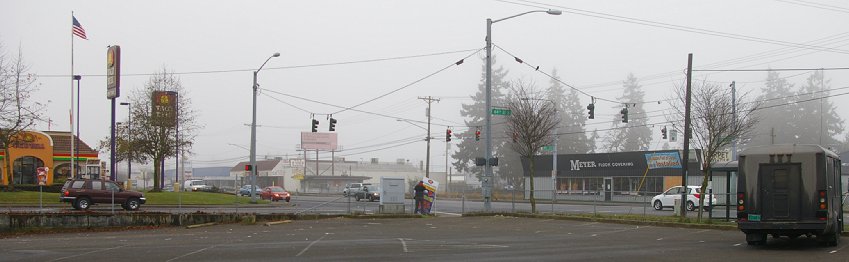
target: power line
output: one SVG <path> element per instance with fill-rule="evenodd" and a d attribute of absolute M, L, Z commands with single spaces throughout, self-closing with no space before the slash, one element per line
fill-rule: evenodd
<path fill-rule="evenodd" d="M 343 109 L 338 111 L 330 114 L 337 114 L 349 110 L 351 110 L 362 105 L 369 103 L 389 95 L 401 90 L 405 89 L 420 82 L 433 76 L 444 71 L 453 66 L 457 66 L 463 63 L 464 60 L 480 52 L 483 48 L 476 50 L 463 58 L 432 73 L 416 80 L 408 84 L 386 93 L 352 106 Z"/>
<path fill-rule="evenodd" d="M 799 0 L 792 1 L 786 0 L 776 0 L 774 1 L 781 2 L 796 5 L 809 7 L 826 10 L 840 12 L 845 13 L 849 13 L 849 9 L 841 7 L 812 2 Z"/>
<path fill-rule="evenodd" d="M 408 59 L 443 55 L 459 53 L 463 53 L 476 50 L 479 51 L 482 49 L 465 49 L 463 50 L 458 50 L 424 54 L 372 59 L 347 61 L 326 63 L 309 64 L 277 67 L 270 67 L 264 69 L 266 70 L 276 70 L 331 66 L 356 64 Z M 223 70 L 217 70 L 195 71 L 169 73 L 176 75 L 212 74 L 223 73 L 248 72 L 254 71 L 256 69 L 227 69 Z M 138 76 L 151 76 L 159 74 L 157 73 L 122 73 L 121 77 Z M 42 75 L 36 74 L 37 77 L 70 77 L 70 75 L 58 74 L 46 74 Z M 105 74 L 77 74 L 88 77 L 105 77 Z"/>
<path fill-rule="evenodd" d="M 845 50 L 806 44 L 802 44 L 785 41 L 764 38 L 751 36 L 717 31 L 654 21 L 603 13 L 567 7 L 559 5 L 547 4 L 533 1 L 521 0 L 515 0 L 542 6 L 534 6 L 540 8 L 555 7 L 560 8 L 562 12 L 591 17 L 642 25 L 673 30 L 701 34 L 740 40 L 778 45 L 839 53 L 844 54 L 849 54 L 849 51 Z M 502 2 L 513 4 L 529 6 L 534 5 L 523 4 L 501 0 L 495 0 Z"/>
<path fill-rule="evenodd" d="M 822 70 L 826 71 L 837 70 L 849 70 L 849 67 L 837 67 L 833 68 L 790 68 L 768 69 L 699 69 L 701 70 L 694 69 L 691 71 L 708 72 L 762 72 L 767 71 L 765 72 L 772 71 L 815 71 Z"/>

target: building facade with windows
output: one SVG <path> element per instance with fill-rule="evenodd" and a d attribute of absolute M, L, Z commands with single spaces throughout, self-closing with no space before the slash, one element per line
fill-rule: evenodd
<path fill-rule="evenodd" d="M 71 140 L 75 140 L 74 161 L 76 177 L 101 177 L 101 165 L 98 153 L 80 139 L 69 132 L 51 131 L 24 131 L 19 134 L 18 143 L 10 145 L 8 157 L 4 151 L 0 151 L 0 158 L 3 162 L 0 166 L 0 174 L 3 174 L 0 184 L 4 185 L 15 184 L 38 184 L 38 168 L 47 168 L 46 185 L 60 183 L 71 176 Z M 11 159 L 11 167 L 6 168 L 6 158 Z"/>

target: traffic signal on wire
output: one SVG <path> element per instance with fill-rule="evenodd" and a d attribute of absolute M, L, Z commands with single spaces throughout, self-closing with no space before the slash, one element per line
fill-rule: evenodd
<path fill-rule="evenodd" d="M 628 113 L 627 106 L 620 111 L 620 112 L 622 115 L 622 122 L 624 123 L 628 123 Z"/>
<path fill-rule="evenodd" d="M 475 141 L 479 141 L 481 136 L 481 133 L 479 129 L 477 131 L 476 129 L 475 136 Z"/>
<path fill-rule="evenodd" d="M 588 115 L 588 119 L 594 119 L 594 104 L 592 103 L 587 106 L 589 117 Z"/>
<path fill-rule="evenodd" d="M 337 122 L 337 120 L 331 117 L 329 120 L 329 131 L 335 131 L 335 126 Z"/>
<path fill-rule="evenodd" d="M 446 142 L 450 142 L 451 141 L 452 133 L 451 129 L 447 129 L 446 132 Z"/>
<path fill-rule="evenodd" d="M 667 129 L 665 125 L 661 130 L 662 135 L 662 139 L 667 139 Z"/>
<path fill-rule="evenodd" d="M 312 119 L 312 127 L 311 131 L 313 132 L 317 132 L 318 128 L 319 121 L 314 119 Z"/>

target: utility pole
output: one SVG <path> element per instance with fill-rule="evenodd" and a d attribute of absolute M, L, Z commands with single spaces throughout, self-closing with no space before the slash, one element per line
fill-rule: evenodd
<path fill-rule="evenodd" d="M 687 184 L 689 164 L 689 142 L 691 138 L 691 109 L 692 65 L 693 56 L 691 52 L 688 56 L 687 78 L 685 96 L 685 120 L 684 135 L 683 148 L 684 146 L 682 161 L 684 165 L 682 169 L 682 186 L 684 189 L 681 193 L 681 214 L 682 220 L 686 215 L 687 190 L 688 182 Z"/>
<path fill-rule="evenodd" d="M 737 123 L 737 118 L 736 95 L 736 81 L 732 81 L 731 85 L 732 97 L 732 109 L 733 125 L 735 129 L 738 128 Z M 732 141 L 732 145 L 731 160 L 732 161 L 736 160 L 737 150 L 737 137 L 734 137 Z"/>
<path fill-rule="evenodd" d="M 446 192 L 450 192 L 451 182 L 451 177 L 449 173 L 450 168 L 448 164 L 449 150 L 450 146 L 450 142 L 446 141 L 445 154 L 445 162 L 446 170 L 445 172 L 446 176 L 446 180 L 448 180 L 448 185 L 446 188 Z"/>
<path fill-rule="evenodd" d="M 427 135 L 426 139 L 427 143 L 426 164 L 425 171 L 425 176 L 429 178 L 430 158 L 430 144 L 431 136 L 430 138 L 431 131 L 430 133 L 431 123 L 431 105 L 433 101 L 439 102 L 439 99 L 433 98 L 430 96 L 426 97 L 420 97 L 417 99 L 421 99 L 427 102 L 428 106 L 426 111 L 427 121 Z"/>

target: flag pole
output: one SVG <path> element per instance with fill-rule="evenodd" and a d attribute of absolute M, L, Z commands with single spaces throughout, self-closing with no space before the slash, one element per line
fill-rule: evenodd
<path fill-rule="evenodd" d="M 71 167 L 70 170 L 70 178 L 74 178 L 76 173 L 75 170 L 75 156 L 74 152 L 75 147 L 74 124 L 74 90 L 73 86 L 74 78 L 74 40 L 73 25 L 74 13 L 72 10 L 72 28 L 70 36 L 71 38 L 71 72 L 70 77 L 71 81 L 71 87 L 70 91 L 71 95 L 70 105 L 70 125 L 69 127 L 71 135 L 70 162 Z"/>

